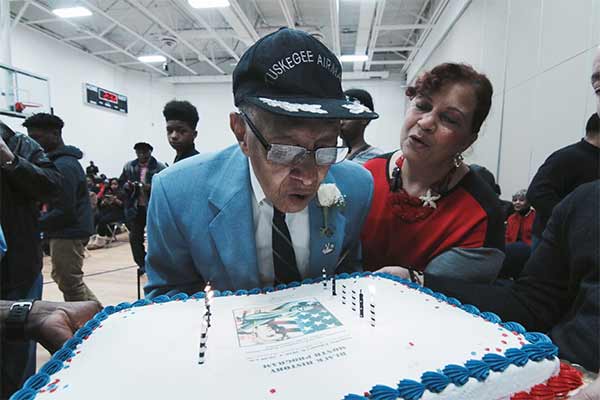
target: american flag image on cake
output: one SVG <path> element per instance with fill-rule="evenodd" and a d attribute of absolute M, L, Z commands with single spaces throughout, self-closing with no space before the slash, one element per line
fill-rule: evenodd
<path fill-rule="evenodd" d="M 303 299 L 272 306 L 233 310 L 240 347 L 268 344 L 296 338 L 342 326 L 341 322 L 316 299 Z"/>

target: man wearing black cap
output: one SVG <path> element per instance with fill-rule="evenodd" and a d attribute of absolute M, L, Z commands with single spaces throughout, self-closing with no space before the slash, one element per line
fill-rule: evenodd
<path fill-rule="evenodd" d="M 168 140 L 171 147 L 177 152 L 174 162 L 175 163 L 189 157 L 199 154 L 195 147 L 194 142 L 197 135 L 196 129 L 199 118 L 196 108 L 190 102 L 173 100 L 167 103 L 162 111 L 166 122 L 166 128 Z"/>
<path fill-rule="evenodd" d="M 128 196 L 125 206 L 125 216 L 129 233 L 129 239 L 132 252 L 135 261 L 139 268 L 138 272 L 141 276 L 145 271 L 145 263 L 144 261 L 146 253 L 144 245 L 144 232 L 146 225 L 146 221 L 147 207 L 150 195 L 152 179 L 154 175 L 166 168 L 165 165 L 155 159 L 152 155 L 153 148 L 150 144 L 143 142 L 138 142 L 134 146 L 137 158 L 128 162 L 124 165 L 122 173 L 119 179 Z"/>
<path fill-rule="evenodd" d="M 27 128 L 29 136 L 40 144 L 49 158 L 56 166 L 63 176 L 63 182 L 60 195 L 47 202 L 47 212 L 42 214 L 39 220 L 39 228 L 49 240 L 52 269 L 51 275 L 63 294 L 65 301 L 97 300 L 93 292 L 83 281 L 84 250 L 89 238 L 93 233 L 93 218 L 89 195 L 84 171 L 79 161 L 84 155 L 79 148 L 64 143 L 62 133 L 64 122 L 58 116 L 44 113 L 38 113 L 26 119 L 22 125 Z"/>
<path fill-rule="evenodd" d="M 343 162 L 349 148 L 338 145 L 341 119 L 372 119 L 378 116 L 362 105 L 346 100 L 341 87 L 341 67 L 335 55 L 316 39 L 301 31 L 284 28 L 259 40 L 244 53 L 233 74 L 234 103 L 240 111 L 230 113 L 230 126 L 239 144 L 214 154 L 199 156 L 173 166 L 155 178 L 148 216 L 148 232 L 149 250 L 146 262 L 148 274 L 147 298 L 181 291 L 192 293 L 203 289 L 206 281 L 219 290 L 247 289 L 283 284 L 321 276 L 323 267 L 329 276 L 335 272 L 362 270 L 359 235 L 371 201 L 373 183 L 369 173 L 354 163 Z"/>
<path fill-rule="evenodd" d="M 370 123 L 371 119 L 351 119 L 351 120 L 341 120 L 341 136 L 345 143 L 350 147 L 350 151 L 346 159 L 354 161 L 362 165 L 370 159 L 378 155 L 383 154 L 382 150 L 367 143 L 364 138 L 366 126 Z M 374 107 L 372 97 L 367 91 L 360 89 L 351 89 L 344 92 L 348 100 L 368 108 L 369 110 L 374 111 Z"/>

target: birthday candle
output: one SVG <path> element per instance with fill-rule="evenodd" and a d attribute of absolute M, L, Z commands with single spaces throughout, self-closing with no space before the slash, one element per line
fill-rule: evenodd
<path fill-rule="evenodd" d="M 322 269 L 322 275 L 323 289 L 326 290 L 327 288 L 327 274 L 326 269 L 324 266 Z"/>
<path fill-rule="evenodd" d="M 209 301 L 209 294 L 212 293 L 212 289 L 210 283 L 210 281 L 208 281 L 206 285 L 204 290 L 205 294 L 205 306 L 208 307 Z"/>
<path fill-rule="evenodd" d="M 344 284 L 342 284 L 342 291 L 341 300 L 342 304 L 346 305 L 346 285 Z"/>
<path fill-rule="evenodd" d="M 368 287 L 370 294 L 370 302 L 369 306 L 370 310 L 370 323 L 372 327 L 375 327 L 376 323 L 375 302 L 375 297 L 376 291 L 375 286 L 371 285 Z"/>
<path fill-rule="evenodd" d="M 336 290 L 336 277 L 334 273 L 332 276 L 332 295 L 335 296 L 337 295 Z"/>
<path fill-rule="evenodd" d="M 206 343 L 207 345 L 207 340 L 208 326 L 205 320 L 203 319 L 201 323 L 201 333 L 200 338 L 199 351 L 198 364 L 204 364 L 207 348 Z"/>
<path fill-rule="evenodd" d="M 362 290 L 360 290 L 359 295 L 359 314 L 360 318 L 364 318 L 364 296 Z"/>
<path fill-rule="evenodd" d="M 352 311 L 356 312 L 356 293 L 355 289 L 352 289 L 351 294 L 352 292 L 351 303 L 352 307 Z"/>
<path fill-rule="evenodd" d="M 205 317 L 207 324 L 208 327 L 211 327 L 211 305 L 213 300 L 214 294 L 214 293 L 210 285 L 209 281 L 205 289 L 205 309 L 206 307 Z"/>

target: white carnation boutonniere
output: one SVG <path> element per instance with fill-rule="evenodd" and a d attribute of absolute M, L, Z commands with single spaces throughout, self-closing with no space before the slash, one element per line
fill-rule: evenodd
<path fill-rule="evenodd" d="M 323 212 L 324 225 L 320 230 L 323 235 L 330 237 L 333 235 L 334 231 L 329 227 L 328 220 L 330 208 L 343 208 L 345 205 L 345 201 L 344 197 L 335 184 L 321 184 L 318 190 L 317 195 L 318 205 L 322 208 Z"/>

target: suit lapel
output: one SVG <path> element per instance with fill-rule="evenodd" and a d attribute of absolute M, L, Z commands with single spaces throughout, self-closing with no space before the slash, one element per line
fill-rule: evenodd
<path fill-rule="evenodd" d="M 252 210 L 252 196 L 247 159 L 240 150 L 236 149 L 223 167 L 221 177 L 215 182 L 219 182 L 209 196 L 209 200 L 217 209 L 216 215 L 209 225 L 208 229 L 220 258 L 234 289 L 260 287 L 260 283 L 256 255 L 255 237 Z"/>
<path fill-rule="evenodd" d="M 309 277 L 316 277 L 321 276 L 323 267 L 325 267 L 328 275 L 333 274 L 338 263 L 342 249 L 345 229 L 346 219 L 342 213 L 342 209 L 335 207 L 331 207 L 328 212 L 328 226 L 334 233 L 329 237 L 320 232 L 324 224 L 323 209 L 318 206 L 317 196 L 309 203 L 310 245 L 310 254 Z M 336 183 L 329 173 L 323 183 Z"/>

